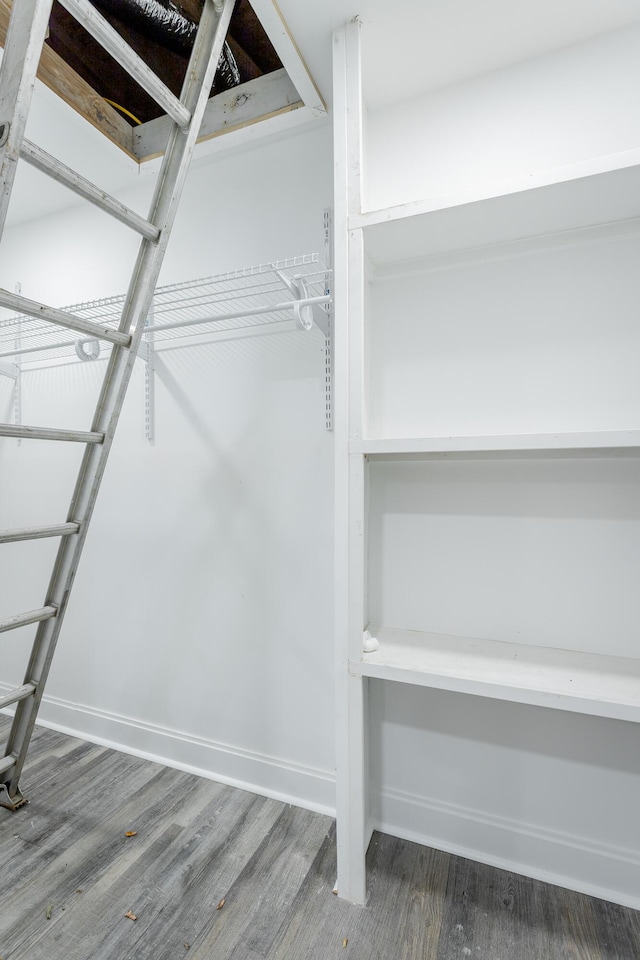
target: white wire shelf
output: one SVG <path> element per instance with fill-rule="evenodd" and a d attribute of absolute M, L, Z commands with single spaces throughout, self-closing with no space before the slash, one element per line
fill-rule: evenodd
<path fill-rule="evenodd" d="M 328 335 L 331 294 L 331 270 L 324 265 L 317 254 L 309 254 L 157 288 L 147 324 L 157 350 L 170 341 L 188 343 L 189 338 L 206 339 L 208 333 L 216 340 L 224 330 L 232 337 L 234 331 L 245 337 L 250 330 L 260 334 L 298 328 L 309 329 L 315 324 Z M 22 315 L 0 320 L 0 372 L 7 372 L 7 366 L 18 362 L 24 371 L 72 360 L 92 359 L 89 348 L 91 338 L 73 336 L 41 320 Z M 126 296 L 120 295 L 70 306 L 67 310 L 77 316 L 117 329 Z M 110 344 L 101 342 L 99 355 L 101 359 L 109 356 Z M 78 357 L 77 344 L 84 350 L 85 357 Z"/>

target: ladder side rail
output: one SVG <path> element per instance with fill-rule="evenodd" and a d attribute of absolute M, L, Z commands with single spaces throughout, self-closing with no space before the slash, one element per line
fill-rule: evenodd
<path fill-rule="evenodd" d="M 126 42 L 103 16 L 86 0 L 58 0 L 84 28 L 129 74 L 183 130 L 187 129 L 192 115 L 182 99 L 177 98 L 144 61 Z"/>
<path fill-rule="evenodd" d="M 0 149 L 0 239 L 3 232 L 10 200 L 21 144 L 23 139 L 42 48 L 46 36 L 53 0 L 20 0 L 13 3 L 0 71 L 0 143 L 6 138 Z"/>
<path fill-rule="evenodd" d="M 186 135 L 176 126 L 172 133 L 159 176 L 149 219 L 161 228 L 161 237 L 157 245 L 142 239 L 119 329 L 133 334 L 130 350 L 116 345 L 112 352 L 91 430 L 104 433 L 104 444 L 86 449 L 68 514 L 68 521 L 81 524 L 78 536 L 64 538 L 60 545 L 47 594 L 47 604 L 57 607 L 57 617 L 39 625 L 24 680 L 37 688 L 34 696 L 18 704 L 5 751 L 16 758 L 9 771 L 0 776 L 0 805 L 17 806 L 23 801 L 18 786 L 30 739 L 92 514 L 141 338 L 145 331 L 144 322 L 152 301 L 155 286 L 193 151 L 233 10 L 235 0 L 225 0 L 219 16 L 212 0 L 206 0 L 183 90 L 183 99 L 192 112 L 193 120 Z"/>

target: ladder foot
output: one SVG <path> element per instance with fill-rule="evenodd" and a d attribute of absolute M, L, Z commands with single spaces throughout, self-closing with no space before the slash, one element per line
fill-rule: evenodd
<path fill-rule="evenodd" d="M 0 784 L 0 807 L 5 807 L 11 811 L 15 811 L 29 802 L 18 790 L 13 797 L 9 795 L 9 792 L 6 784 Z"/>

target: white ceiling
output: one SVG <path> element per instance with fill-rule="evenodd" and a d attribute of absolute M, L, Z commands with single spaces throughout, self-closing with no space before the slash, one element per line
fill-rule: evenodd
<path fill-rule="evenodd" d="M 323 95 L 330 100 L 331 79 L 329 35 L 333 30 L 357 14 L 362 22 L 363 64 L 363 83 L 370 107 L 400 100 L 406 96 L 449 84 L 581 41 L 640 19 L 640 0 L 474 0 L 301 0 L 279 0 L 279 7 Z"/>
<path fill-rule="evenodd" d="M 369 107 L 383 105 L 557 49 L 640 20 L 640 0 L 420 0 L 418 0 L 279 0 L 280 10 L 326 102 L 331 103 L 331 32 L 357 14 L 363 23 L 363 80 Z M 39 83 L 27 136 L 114 193 L 141 176 L 148 176 L 151 171 L 137 171 L 136 165 Z M 69 195 L 60 188 L 43 192 L 41 175 L 22 170 L 9 214 L 12 224 L 53 212 L 68 202 Z"/>

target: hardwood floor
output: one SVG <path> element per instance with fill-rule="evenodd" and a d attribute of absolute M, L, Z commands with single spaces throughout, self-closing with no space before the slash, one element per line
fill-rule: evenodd
<path fill-rule="evenodd" d="M 348 905 L 331 894 L 336 872 L 334 827 L 332 819 L 38 728 L 22 783 L 32 802 L 13 814 L 0 808 L 0 960 L 205 960 L 540 960 L 638 960 L 640 956 L 640 913 L 383 835 L 375 835 L 369 852 L 370 898 L 366 908 Z M 0 717 L 0 742 L 8 723 Z"/>

